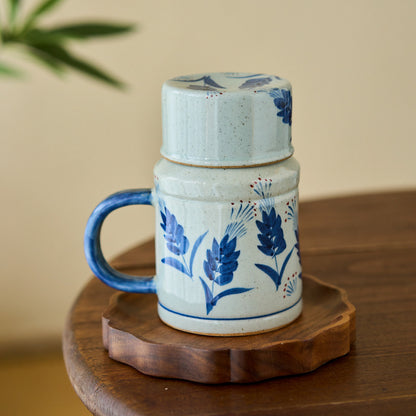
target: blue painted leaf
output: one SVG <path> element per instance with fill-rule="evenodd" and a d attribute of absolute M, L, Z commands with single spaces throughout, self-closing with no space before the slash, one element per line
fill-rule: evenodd
<path fill-rule="evenodd" d="M 214 257 L 215 258 L 219 260 L 220 254 L 219 249 L 219 245 L 216 239 L 214 237 L 212 245 L 212 253 Z"/>
<path fill-rule="evenodd" d="M 282 265 L 282 267 L 280 273 L 280 278 L 278 282 L 278 286 L 280 285 L 281 281 L 281 279 L 283 276 L 287 265 L 293 251 L 295 247 L 293 247 L 287 255 Z"/>
<path fill-rule="evenodd" d="M 199 277 L 203 287 L 205 295 L 206 302 L 206 306 L 207 314 L 208 315 L 213 308 L 212 299 L 213 301 L 213 296 L 211 291 L 208 286 L 205 282 L 201 277 Z"/>
<path fill-rule="evenodd" d="M 228 242 L 229 235 L 227 232 L 222 239 L 220 243 L 220 249 L 224 249 L 224 246 L 225 248 Z"/>
<path fill-rule="evenodd" d="M 212 305 L 215 306 L 219 299 L 223 298 L 223 297 L 235 294 L 238 294 L 246 292 L 251 290 L 254 288 L 231 288 L 233 289 L 228 289 L 220 293 L 214 297 L 211 301 Z"/>
<path fill-rule="evenodd" d="M 228 242 L 228 233 L 222 240 L 220 245 L 220 249 L 221 257 L 224 256 L 226 257 L 230 255 L 235 251 L 237 242 L 237 238 L 235 236 L 233 239 Z"/>
<path fill-rule="evenodd" d="M 207 230 L 205 233 L 198 237 L 198 238 L 195 242 L 193 247 L 192 250 L 190 258 L 190 267 L 191 277 L 193 274 L 193 264 L 195 256 L 200 245 L 208 232 Z"/>
<path fill-rule="evenodd" d="M 184 229 L 182 225 L 178 224 L 175 231 L 175 237 L 177 241 L 183 239 L 184 235 Z"/>
<path fill-rule="evenodd" d="M 170 233 L 174 234 L 177 226 L 177 222 L 176 217 L 172 214 L 166 209 L 166 219 L 167 225 L 166 230 L 169 234 Z"/>
<path fill-rule="evenodd" d="M 161 262 L 170 266 L 176 269 L 190 277 L 192 277 L 190 275 L 183 264 L 178 260 L 174 258 L 171 257 L 161 258 Z"/>
<path fill-rule="evenodd" d="M 226 264 L 234 262 L 237 260 L 240 254 L 240 251 L 238 250 L 226 257 L 222 257 L 222 264 Z"/>
<path fill-rule="evenodd" d="M 165 226 L 166 222 L 166 215 L 161 211 L 160 210 L 161 217 L 164 224 Z"/>
<path fill-rule="evenodd" d="M 261 233 L 265 233 L 263 234 L 269 233 L 269 227 L 265 224 L 262 222 L 258 220 L 256 220 L 256 223 L 257 227 Z"/>
<path fill-rule="evenodd" d="M 264 253 L 262 254 L 268 255 L 266 256 L 271 256 L 271 258 L 274 254 L 273 250 L 271 248 L 262 246 L 257 246 L 260 251 Z"/>
<path fill-rule="evenodd" d="M 213 280 L 215 276 L 215 275 L 214 271 L 210 268 L 209 264 L 205 259 L 203 263 L 204 271 L 207 277 L 211 280 Z"/>
<path fill-rule="evenodd" d="M 273 246 L 273 244 L 271 238 L 266 235 L 262 234 L 258 234 L 257 236 L 259 240 L 262 245 L 268 248 L 272 248 Z"/>
<path fill-rule="evenodd" d="M 227 274 L 231 273 L 232 274 L 238 267 L 238 263 L 236 260 L 235 262 L 225 263 L 222 264 L 219 268 L 219 273 L 222 274 Z"/>
<path fill-rule="evenodd" d="M 269 216 L 266 211 L 262 211 L 262 222 L 269 227 L 271 225 L 270 222 Z"/>
<path fill-rule="evenodd" d="M 204 84 L 209 85 L 216 88 L 221 88 L 221 89 L 225 88 L 216 83 L 210 76 L 204 76 L 203 78 Z"/>
<path fill-rule="evenodd" d="M 273 281 L 276 285 L 276 290 L 278 289 L 278 285 L 277 282 L 279 281 L 280 277 L 276 270 L 266 265 L 262 264 L 255 264 L 255 266 L 268 275 Z"/>
<path fill-rule="evenodd" d="M 218 275 L 214 281 L 220 286 L 228 284 L 232 281 L 233 277 L 233 273 L 231 272 L 232 273 L 222 274 Z"/>
<path fill-rule="evenodd" d="M 187 237 L 185 236 L 184 235 L 180 241 L 179 249 L 180 249 L 181 254 L 186 254 L 188 250 L 189 246 L 189 241 Z"/>
<path fill-rule="evenodd" d="M 270 225 L 274 224 L 277 218 L 279 218 L 281 224 L 281 221 L 280 216 L 277 215 L 274 207 L 271 208 L 269 215 L 269 221 Z"/>
<path fill-rule="evenodd" d="M 216 271 L 218 268 L 218 261 L 215 259 L 213 254 L 211 250 L 208 249 L 206 253 L 207 259 L 208 264 L 210 268 L 212 271 Z"/>
<path fill-rule="evenodd" d="M 172 243 L 174 244 L 176 241 L 176 239 L 174 235 L 170 234 L 164 234 L 164 237 L 167 242 Z"/>
<path fill-rule="evenodd" d="M 177 245 L 173 243 L 167 241 L 166 245 L 169 251 L 176 255 L 180 255 L 180 251 L 179 247 L 175 246 Z"/>
<path fill-rule="evenodd" d="M 272 78 L 270 77 L 264 77 L 260 78 L 252 78 L 243 83 L 239 88 L 241 89 L 248 88 L 258 88 L 264 85 L 269 84 L 272 80 Z"/>

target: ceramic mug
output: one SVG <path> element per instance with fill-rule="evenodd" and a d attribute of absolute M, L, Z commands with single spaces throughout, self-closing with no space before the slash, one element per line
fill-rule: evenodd
<path fill-rule="evenodd" d="M 206 335 L 244 335 L 272 330 L 290 323 L 300 315 L 302 308 L 302 278 L 298 234 L 298 197 L 299 165 L 292 156 L 291 135 L 291 88 L 287 81 L 271 75 L 231 73 L 214 73 L 175 78 L 164 83 L 162 99 L 164 139 L 161 159 L 154 168 L 155 188 L 129 190 L 116 193 L 99 204 L 90 217 L 85 231 L 85 251 L 88 262 L 94 274 L 111 287 L 124 291 L 157 294 L 159 316 L 163 322 L 179 330 Z M 103 257 L 100 245 L 100 231 L 107 214 L 126 205 L 153 205 L 156 210 L 155 240 L 156 260 L 156 275 L 152 277 L 132 277 L 112 269 Z"/>

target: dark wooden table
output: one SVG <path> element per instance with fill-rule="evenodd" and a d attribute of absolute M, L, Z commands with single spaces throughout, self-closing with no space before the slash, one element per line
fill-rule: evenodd
<path fill-rule="evenodd" d="M 80 293 L 68 317 L 63 342 L 64 353 L 68 374 L 78 395 L 94 415 L 210 415 L 322 415 L 331 413 L 337 415 L 405 415 L 416 414 L 416 191 L 410 191 L 327 199 L 300 204 L 300 225 L 302 258 L 304 271 L 346 289 L 350 300 L 357 307 L 356 342 L 350 354 L 335 360 L 308 374 L 280 378 L 249 385 L 203 385 L 185 381 L 161 379 L 143 375 L 130 367 L 111 360 L 102 346 L 101 333 L 101 315 L 114 291 L 93 278 Z M 121 254 L 112 264 L 128 273 L 153 274 L 154 254 L 152 241 Z"/>

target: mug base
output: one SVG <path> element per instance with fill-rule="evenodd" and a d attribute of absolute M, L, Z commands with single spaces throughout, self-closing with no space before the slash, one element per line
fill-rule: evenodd
<path fill-rule="evenodd" d="M 167 325 L 178 330 L 204 336 L 239 336 L 254 335 L 275 330 L 288 325 L 300 316 L 302 309 L 302 299 L 299 299 L 295 304 L 281 312 L 264 316 L 251 318 L 211 319 L 189 316 L 172 311 L 163 306 L 159 302 L 158 307 L 159 318 Z"/>

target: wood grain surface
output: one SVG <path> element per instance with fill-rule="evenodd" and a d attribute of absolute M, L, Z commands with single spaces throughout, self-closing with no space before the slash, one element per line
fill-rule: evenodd
<path fill-rule="evenodd" d="M 75 390 L 94 415 L 248 415 L 319 415 L 332 413 L 338 415 L 414 415 L 416 403 L 416 191 L 369 195 L 362 195 L 317 201 L 300 204 L 300 236 L 304 272 L 346 289 L 351 302 L 357 307 L 356 340 L 350 353 L 307 374 L 277 378 L 252 384 L 204 385 L 187 381 L 157 378 L 141 374 L 134 369 L 111 359 L 101 343 L 101 315 L 115 292 L 96 279 L 91 280 L 81 292 L 68 316 L 64 336 L 64 354 L 68 373 Z M 140 273 L 153 273 L 153 241 L 122 254 L 113 264 L 127 273 L 140 269 Z"/>
<path fill-rule="evenodd" d="M 175 378 L 204 383 L 246 383 L 259 381 L 279 376 L 299 374 L 311 371 L 331 360 L 347 354 L 355 337 L 355 309 L 348 300 L 345 291 L 334 286 L 328 285 L 316 278 L 303 274 L 303 314 L 291 324 L 278 330 L 251 336 L 235 337 L 217 337 L 196 335 L 179 331 L 165 325 L 158 317 L 156 295 L 148 295 L 129 293 L 121 293 L 113 296 L 103 315 L 103 342 L 111 358 L 130 365 L 145 374 L 162 377 Z"/>

